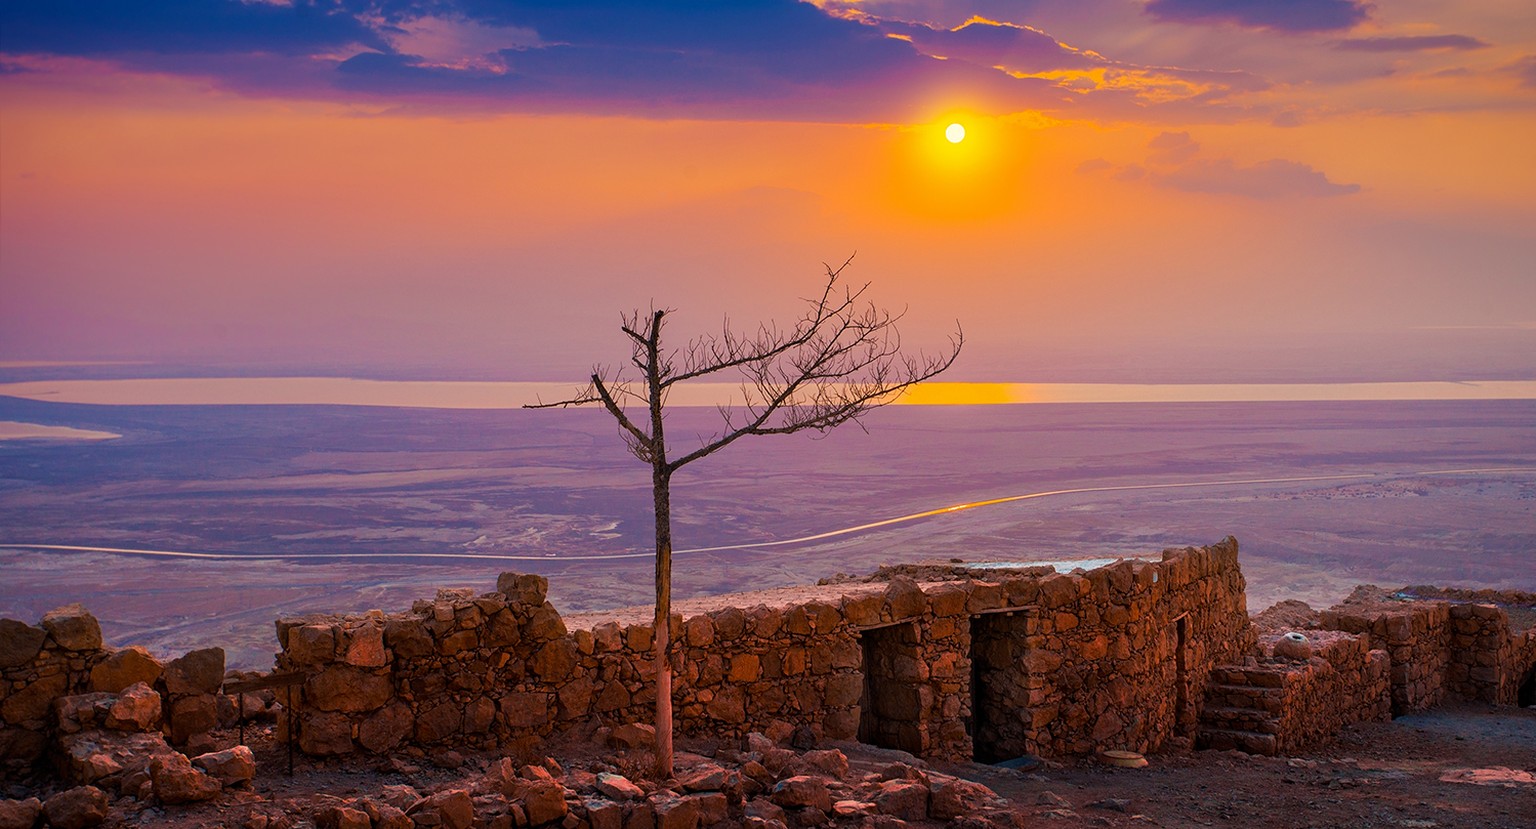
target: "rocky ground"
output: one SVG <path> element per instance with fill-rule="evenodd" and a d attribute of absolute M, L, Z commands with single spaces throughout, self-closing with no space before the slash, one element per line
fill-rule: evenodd
<path fill-rule="evenodd" d="M 596 734 L 550 746 L 551 759 L 418 751 L 387 760 L 318 762 L 299 756 L 290 777 L 287 751 L 265 729 L 246 732 L 258 762 L 254 781 L 206 802 L 170 807 L 128 797 L 106 798 L 105 827 L 276 829 L 314 826 L 387 829 L 547 826 L 668 829 L 717 826 L 980 827 L 1296 827 L 1517 829 L 1536 825 L 1536 710 L 1470 704 L 1348 729 L 1335 740 L 1301 756 L 1274 759 L 1231 752 L 1173 752 L 1152 756 L 1144 769 L 1117 768 L 1092 760 L 1018 770 L 973 764 L 929 765 L 902 753 L 851 743 L 816 746 L 782 733 L 778 743 L 756 735 L 743 745 L 681 740 L 676 778 L 664 784 L 648 779 L 649 753 L 638 746 L 641 729 Z M 48 801 L 63 787 L 40 778 L 5 786 L 0 827 L 29 826 L 24 798 Z M 71 823 L 61 804 L 52 804 L 53 825 L 94 826 L 93 822 Z"/>

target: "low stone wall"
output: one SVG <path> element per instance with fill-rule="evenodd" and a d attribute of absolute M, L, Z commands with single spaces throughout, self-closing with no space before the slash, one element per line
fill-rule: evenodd
<path fill-rule="evenodd" d="M 141 682 L 153 688 L 163 708 L 160 719 L 171 742 L 199 754 L 212 748 L 206 734 L 221 723 L 218 692 L 224 678 L 224 650 L 208 647 L 163 664 L 139 646 L 119 649 L 104 646 L 99 621 L 77 603 L 51 611 L 35 626 L 13 619 L 0 619 L 0 774 L 8 778 L 33 768 L 43 759 L 61 729 L 58 701 L 82 694 L 114 694 Z"/>
<path fill-rule="evenodd" d="M 1273 645 L 1278 636 L 1261 637 L 1260 649 L 1265 655 L 1246 659 L 1242 665 L 1220 666 L 1212 673 L 1200 742 L 1202 747 L 1220 749 L 1238 748 L 1253 753 L 1269 755 L 1284 754 L 1324 739 L 1352 723 L 1390 720 L 1391 706 L 1389 673 L 1390 659 L 1386 651 L 1369 649 L 1368 637 L 1333 633 L 1312 633 L 1312 657 L 1302 660 L 1272 656 Z"/>
<path fill-rule="evenodd" d="M 1447 692 L 1454 697 L 1500 704 L 1514 704 L 1520 677 L 1516 657 L 1517 643 L 1511 633 L 1507 613 L 1496 606 L 1483 604 L 1458 604 L 1449 607 L 1450 645 L 1450 662 L 1447 674 Z"/>
<path fill-rule="evenodd" d="M 739 737 L 749 732 L 804 728 L 819 738 L 863 738 L 935 758 L 971 758 L 979 728 L 986 753 L 1084 754 L 1104 748 L 1155 749 L 1177 735 L 1192 736 L 1206 675 L 1215 663 L 1235 659 L 1252 643 L 1236 541 L 1166 552 L 1160 562 L 1126 561 L 1085 573 L 1008 572 L 991 579 L 920 584 L 901 576 L 883 584 L 844 584 L 812 589 L 816 598 L 779 606 L 723 607 L 675 621 L 675 721 L 680 732 Z M 538 576 L 503 574 L 497 592 L 476 596 L 447 591 L 404 614 L 281 619 L 279 669 L 307 672 L 298 719 L 298 746 L 311 755 L 387 751 L 402 743 L 521 747 L 556 732 L 589 725 L 648 721 L 655 701 L 651 626 L 610 622 L 572 631 L 545 598 L 546 583 Z M 973 635 L 985 651 L 1008 639 L 1019 658 L 991 658 L 979 688 L 972 688 Z M 978 718 L 972 710 L 977 699 L 996 709 Z M 1027 724 L 1011 730 L 996 725 L 1009 717 Z"/>
<path fill-rule="evenodd" d="M 3 772 L 8 776 L 31 767 L 43 756 L 53 729 L 51 721 L 52 705 L 57 698 L 89 690 L 92 668 L 106 656 L 98 621 L 77 604 L 47 613 L 36 627 L 13 619 L 0 619 L 0 719 L 0 756 L 3 760 Z"/>
<path fill-rule="evenodd" d="M 1321 613 L 1319 625 L 1322 629 L 1369 635 L 1372 646 L 1387 650 L 1391 660 L 1392 712 L 1396 716 L 1422 711 L 1436 706 L 1444 699 L 1451 656 L 1450 610 L 1447 605 L 1437 602 L 1347 602 Z"/>

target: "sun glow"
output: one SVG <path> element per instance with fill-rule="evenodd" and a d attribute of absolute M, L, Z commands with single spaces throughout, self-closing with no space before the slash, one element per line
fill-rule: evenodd
<path fill-rule="evenodd" d="M 959 123 L 950 123 L 945 131 L 945 137 L 951 143 L 957 144 L 964 140 L 966 135 L 965 127 Z"/>

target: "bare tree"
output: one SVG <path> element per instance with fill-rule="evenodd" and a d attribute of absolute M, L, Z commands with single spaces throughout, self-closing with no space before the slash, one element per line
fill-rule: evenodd
<path fill-rule="evenodd" d="M 586 387 L 569 399 L 530 406 L 540 408 L 601 404 L 616 420 L 629 451 L 652 468 L 656 553 L 654 634 L 657 677 L 655 724 L 658 774 L 672 776 L 672 709 L 670 603 L 672 541 L 670 503 L 670 478 L 681 468 L 750 435 L 790 434 L 810 429 L 822 433 L 896 400 L 903 391 L 950 368 L 963 346 L 963 333 L 958 326 L 942 356 L 903 355 L 897 324 L 901 316 L 878 308 L 864 298 L 868 285 L 850 286 L 841 278 L 851 259 L 835 269 L 826 265 L 826 283 L 794 326 L 786 330 L 772 323 L 760 324 L 753 334 L 737 333 L 726 319 L 719 334 L 700 335 L 678 350 L 662 346 L 663 326 L 669 310 L 634 311 L 623 318 L 621 329 L 630 342 L 632 369 L 595 368 Z M 676 458 L 669 457 L 665 434 L 667 395 L 681 383 L 724 378 L 739 381 L 739 398 L 718 408 L 722 421 L 719 431 L 701 439 L 700 445 Z"/>

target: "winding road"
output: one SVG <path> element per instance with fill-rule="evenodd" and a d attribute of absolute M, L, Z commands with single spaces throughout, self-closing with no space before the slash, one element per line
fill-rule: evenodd
<path fill-rule="evenodd" d="M 1521 474 L 1536 473 L 1536 468 L 1512 467 L 1495 467 L 1421 471 L 1409 473 L 1360 473 L 1288 477 L 1222 480 L 1072 488 L 1013 495 L 953 505 L 790 539 L 674 550 L 673 555 L 762 549 L 803 544 L 980 508 L 1021 501 L 1076 494 L 1244 486 L 1352 480 L 1390 480 L 1447 475 L 1508 473 Z M 96 553 L 152 557 L 225 561 L 373 559 L 437 559 L 558 562 L 581 561 L 613 561 L 654 557 L 652 551 L 598 555 L 569 555 L 547 556 L 471 553 L 339 553 L 317 554 L 253 553 L 216 553 L 34 543 L 0 543 L 0 549 Z"/>

